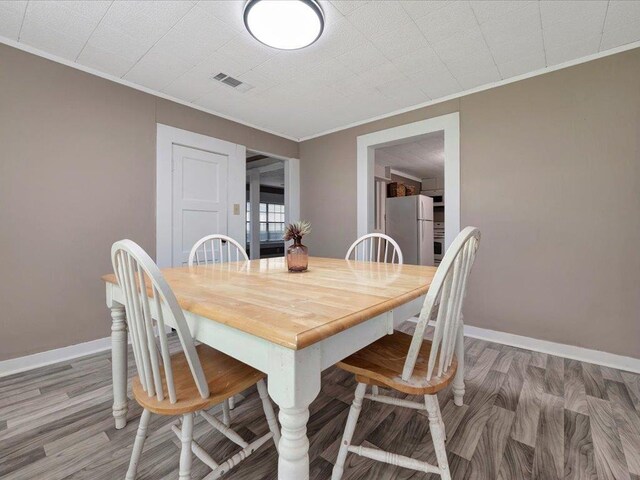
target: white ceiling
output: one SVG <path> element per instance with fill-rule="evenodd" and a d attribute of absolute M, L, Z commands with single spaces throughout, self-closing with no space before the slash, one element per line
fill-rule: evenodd
<path fill-rule="evenodd" d="M 568 62 L 640 40 L 640 0 L 587 1 L 423 1 L 419 0 L 387 1 L 321 1 L 326 17 L 326 29 L 317 43 L 298 51 L 278 51 L 261 45 L 246 32 L 242 20 L 243 0 L 191 1 L 0 1 L 0 36 L 12 41 L 157 91 L 208 110 L 297 139 L 302 138 L 520 75 Z M 222 71 L 254 86 L 243 94 L 208 77 Z"/>
<path fill-rule="evenodd" d="M 414 176 L 418 178 L 444 178 L 444 132 L 440 131 L 424 135 L 421 139 L 414 141 L 376 149 L 375 152 L 375 160 L 376 164 L 384 167 L 389 166 L 395 169 Z"/>

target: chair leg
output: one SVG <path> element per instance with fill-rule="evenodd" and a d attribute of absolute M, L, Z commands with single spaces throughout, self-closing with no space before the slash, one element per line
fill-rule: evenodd
<path fill-rule="evenodd" d="M 147 434 L 147 429 L 151 413 L 149 410 L 144 409 L 141 416 L 131 456 L 128 470 L 126 474 L 126 480 L 134 480 L 136 476 L 137 468 Z"/>
<path fill-rule="evenodd" d="M 228 400 L 230 410 L 233 410 L 235 407 L 235 401 L 234 397 L 230 397 Z"/>
<path fill-rule="evenodd" d="M 379 387 L 375 385 L 373 385 L 372 388 L 372 394 L 375 395 L 379 395 Z"/>
<path fill-rule="evenodd" d="M 191 449 L 193 429 L 193 414 L 190 413 L 183 415 L 183 419 L 181 433 L 181 448 L 179 468 L 179 480 L 191 480 L 192 449 Z"/>
<path fill-rule="evenodd" d="M 332 472 L 331 480 L 340 480 L 344 471 L 344 466 L 349 447 L 351 443 L 362 406 L 362 401 L 366 392 L 366 384 L 359 382 L 356 388 L 355 395 L 348 417 L 336 462 Z"/>
<path fill-rule="evenodd" d="M 463 398 L 465 393 L 464 372 L 464 327 L 462 321 L 461 321 L 458 334 L 456 340 L 456 357 L 458 364 L 452 387 L 454 396 L 454 404 L 457 406 L 463 406 Z"/>
<path fill-rule="evenodd" d="M 426 395 L 425 398 L 429 421 L 429 425 L 435 452 L 441 477 L 442 480 L 451 480 L 450 472 L 447 458 L 444 433 L 438 400 L 435 395 Z"/>
<path fill-rule="evenodd" d="M 223 422 L 225 426 L 229 427 L 231 423 L 230 408 L 230 399 L 225 399 L 227 400 L 224 400 L 222 405 L 223 413 Z"/>
<path fill-rule="evenodd" d="M 279 447 L 280 433 L 278 424 L 269 395 L 268 394 L 267 387 L 263 379 L 257 383 L 257 388 L 262 402 L 263 408 L 269 427 L 270 432 L 273 434 L 273 440 L 277 451 Z"/>

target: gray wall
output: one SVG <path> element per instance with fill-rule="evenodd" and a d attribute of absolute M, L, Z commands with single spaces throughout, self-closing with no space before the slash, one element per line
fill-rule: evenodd
<path fill-rule="evenodd" d="M 356 236 L 356 136 L 459 110 L 461 119 L 461 224 L 479 226 L 483 236 L 465 307 L 467 323 L 476 326 L 640 358 L 640 148 L 640 49 L 637 49 L 313 139 L 300 143 L 302 217 L 313 224 L 313 232 L 306 241 L 312 255 L 341 257 Z"/>
<path fill-rule="evenodd" d="M 0 360 L 24 355 L 108 336 L 110 331 L 110 317 L 105 305 L 104 288 L 100 276 L 111 271 L 109 254 L 111 243 L 126 236 L 140 243 L 151 255 L 155 255 L 155 160 L 156 122 L 162 123 L 242 144 L 250 148 L 290 157 L 298 157 L 297 143 L 137 91 L 0 44 L 0 258 L 3 280 L 0 290 Z"/>

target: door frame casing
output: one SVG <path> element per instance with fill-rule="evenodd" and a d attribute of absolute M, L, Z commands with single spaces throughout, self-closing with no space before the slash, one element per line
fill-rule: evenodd
<path fill-rule="evenodd" d="M 357 136 L 357 233 L 358 237 L 374 231 L 375 149 L 407 142 L 426 134 L 438 131 L 444 131 L 445 175 L 445 249 L 449 246 L 460 230 L 460 130 L 459 111 L 450 114 L 439 116 L 363 135 Z"/>
<path fill-rule="evenodd" d="M 285 179 L 284 183 L 285 221 L 286 225 L 300 220 L 300 160 L 296 158 L 284 156 L 250 148 L 251 152 L 262 155 L 282 161 L 284 165 L 284 171 Z M 252 249 L 251 259 L 259 258 Z M 292 242 L 285 242 L 285 247 L 289 245 Z M 250 227 L 253 228 L 253 220 Z"/>
<path fill-rule="evenodd" d="M 245 146 L 236 144 L 204 135 L 158 123 L 157 127 L 156 164 L 156 262 L 161 267 L 168 267 L 172 265 L 172 198 L 173 194 L 172 177 L 173 144 L 214 153 L 228 155 L 227 184 L 227 232 L 210 232 L 214 233 L 225 233 L 236 240 L 243 244 L 245 237 L 245 228 L 246 206 L 245 200 L 246 154 Z M 233 215 L 234 204 L 239 204 L 239 214 Z"/>

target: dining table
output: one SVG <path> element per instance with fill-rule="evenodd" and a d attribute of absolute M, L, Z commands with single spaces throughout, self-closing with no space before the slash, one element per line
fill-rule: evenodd
<path fill-rule="evenodd" d="M 309 407 L 320 391 L 322 371 L 386 335 L 391 334 L 396 326 L 419 312 L 436 271 L 436 267 L 311 257 L 306 272 L 293 273 L 288 271 L 285 257 L 236 262 L 166 268 L 161 270 L 183 310 L 194 340 L 218 350 L 263 372 L 268 376 L 268 391 L 273 401 L 278 405 L 281 437 L 278 447 L 278 480 L 304 480 L 309 478 L 309 444 L 306 427 L 309 416 Z M 106 302 L 111 311 L 112 324 L 113 414 L 118 430 L 126 425 L 128 408 L 127 387 L 128 356 L 127 326 L 124 295 L 113 273 L 103 276 L 106 286 Z"/>

